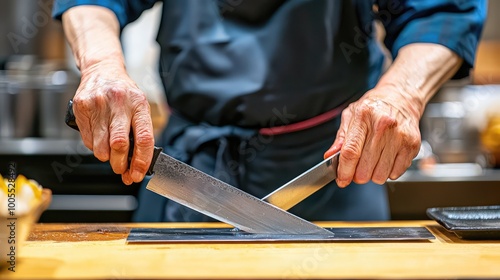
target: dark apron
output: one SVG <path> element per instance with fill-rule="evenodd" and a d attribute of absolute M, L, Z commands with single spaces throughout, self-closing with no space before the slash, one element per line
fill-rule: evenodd
<path fill-rule="evenodd" d="M 239 5 L 233 13 L 222 13 L 214 8 L 214 1 L 182 1 L 164 1 L 164 11 L 158 37 L 161 50 L 161 70 L 169 104 L 175 112 L 171 117 L 160 144 L 168 154 L 251 194 L 261 198 L 321 161 L 324 153 L 333 142 L 340 122 L 339 118 L 305 129 L 277 135 L 264 135 L 261 128 L 295 124 L 312 119 L 357 98 L 374 85 L 380 74 L 383 56 L 369 35 L 370 31 L 360 27 L 371 26 L 358 22 L 356 10 L 372 10 L 371 1 L 290 1 L 254 2 Z M 386 188 L 372 184 L 354 185 L 341 190 L 333 182 L 289 211 L 309 220 L 381 220 L 389 218 Z M 134 217 L 134 221 L 209 221 L 207 217 L 146 190 L 143 185 L 139 198 L 139 209 Z M 343 45 L 359 47 L 352 55 L 345 55 Z M 252 7 L 266 15 L 262 18 L 254 16 Z M 367 40 L 366 45 L 359 45 L 361 39 Z"/>
<path fill-rule="evenodd" d="M 232 126 L 217 127 L 206 124 L 194 124 L 174 114 L 170 119 L 160 144 L 162 145 L 166 153 L 255 196 L 261 198 L 316 164 L 323 159 L 323 154 L 333 142 L 340 122 L 340 117 L 309 129 L 280 135 L 262 135 L 256 130 Z M 370 183 L 363 185 L 352 184 L 342 190 L 332 182 L 291 209 L 290 212 L 308 220 L 318 221 L 323 220 L 389 220 L 389 211 L 386 187 Z M 132 219 L 136 222 L 195 222 L 214 221 L 211 218 L 171 201 L 145 189 L 148 180 L 145 180 L 139 194 L 139 207 Z"/>

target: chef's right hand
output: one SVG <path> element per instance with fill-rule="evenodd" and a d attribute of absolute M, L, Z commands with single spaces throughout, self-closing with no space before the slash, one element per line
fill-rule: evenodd
<path fill-rule="evenodd" d="M 104 162 L 109 160 L 114 172 L 122 175 L 122 181 L 127 185 L 142 181 L 150 165 L 154 147 L 154 137 L 149 105 L 146 96 L 129 77 L 124 68 L 116 65 L 99 62 L 83 70 L 80 85 L 73 99 L 73 111 L 85 146 L 91 150 L 98 159 Z M 128 164 L 129 142 L 129 135 L 131 128 L 133 132 L 134 142 L 132 161 Z"/>

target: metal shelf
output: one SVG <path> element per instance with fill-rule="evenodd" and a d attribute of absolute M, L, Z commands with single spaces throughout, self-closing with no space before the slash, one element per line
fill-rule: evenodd
<path fill-rule="evenodd" d="M 65 155 L 70 154 L 91 155 L 92 151 L 85 147 L 83 143 L 80 139 L 60 139 L 38 138 L 25 138 L 21 139 L 0 139 L 0 155 Z"/>
<path fill-rule="evenodd" d="M 435 175 L 430 175 L 423 172 L 419 170 L 408 170 L 399 178 L 395 180 L 388 180 L 388 184 L 408 182 L 500 182 L 500 169 L 483 169 L 475 173 L 470 171 L 458 173 L 457 171 L 451 171 L 448 173 L 445 171 L 439 173 Z"/>

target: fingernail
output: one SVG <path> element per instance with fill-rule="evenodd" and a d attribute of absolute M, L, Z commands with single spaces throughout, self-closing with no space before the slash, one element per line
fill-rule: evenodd
<path fill-rule="evenodd" d="M 129 180 L 130 179 L 122 176 L 122 180 L 125 185 L 131 185 L 133 182 Z"/>
<path fill-rule="evenodd" d="M 142 173 L 137 170 L 133 170 L 132 175 L 133 180 L 136 181 L 136 182 L 141 180 L 142 178 Z"/>
<path fill-rule="evenodd" d="M 335 183 L 337 183 L 338 187 L 343 188 L 344 188 L 348 185 L 347 181 L 341 180 L 339 180 Z"/>

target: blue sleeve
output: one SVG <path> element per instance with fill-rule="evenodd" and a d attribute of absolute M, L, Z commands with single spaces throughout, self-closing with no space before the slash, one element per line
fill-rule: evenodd
<path fill-rule="evenodd" d="M 385 44 L 395 58 L 400 48 L 411 43 L 433 43 L 442 45 L 453 51 L 465 61 L 456 76 L 466 76 L 474 63 L 476 49 L 486 17 L 487 5 L 487 0 L 378 0 L 378 16 L 384 25 L 386 30 Z"/>
<path fill-rule="evenodd" d="M 152 7 L 158 0 L 55 0 L 53 8 L 53 17 L 57 19 L 61 19 L 62 14 L 69 9 L 76 6 L 83 5 L 95 5 L 107 8 L 113 11 L 117 17 L 120 24 L 121 30 L 127 24 L 137 19 L 141 15 L 143 11 L 148 9 Z"/>

